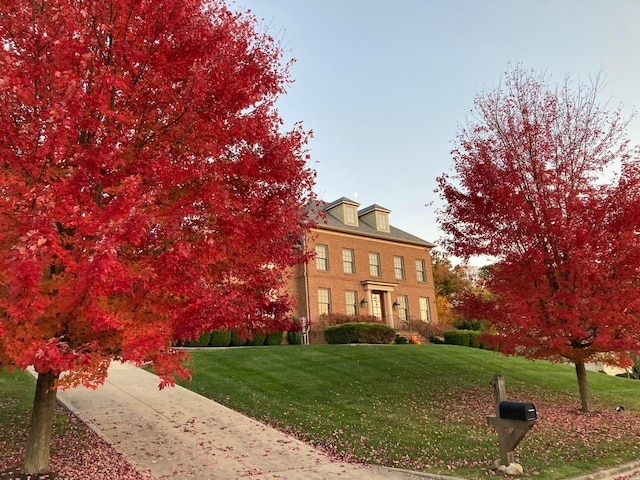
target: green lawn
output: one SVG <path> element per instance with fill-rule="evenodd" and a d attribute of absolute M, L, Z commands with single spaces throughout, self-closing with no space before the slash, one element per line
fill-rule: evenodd
<path fill-rule="evenodd" d="M 495 430 L 486 425 L 486 416 L 493 413 L 490 380 L 495 372 L 505 376 L 508 400 L 532 401 L 537 407 L 539 420 L 517 449 L 517 459 L 525 468 L 525 475 L 545 479 L 567 478 L 640 457 L 640 382 L 593 373 L 588 375 L 598 412 L 581 415 L 574 369 L 570 366 L 531 361 L 471 348 L 442 345 L 335 346 L 316 345 L 308 346 L 248 347 L 192 351 L 194 373 L 193 381 L 182 385 L 239 411 L 292 433 L 345 459 L 469 478 L 484 478 L 491 462 L 499 456 Z M 624 412 L 615 412 L 617 405 L 624 405 Z"/>

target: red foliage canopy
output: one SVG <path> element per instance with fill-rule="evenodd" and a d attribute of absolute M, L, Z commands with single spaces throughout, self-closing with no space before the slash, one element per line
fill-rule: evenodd
<path fill-rule="evenodd" d="M 172 383 L 174 372 L 184 376 L 183 356 L 171 349 L 173 340 L 192 338 L 212 328 L 246 326 L 276 329 L 285 319 L 288 299 L 274 300 L 273 293 L 282 283 L 284 269 L 304 258 L 296 243 L 309 223 L 303 207 L 313 199 L 314 172 L 308 168 L 305 147 L 308 135 L 299 124 L 286 133 L 274 104 L 289 82 L 287 67 L 281 64 L 281 48 L 269 36 L 256 32 L 254 17 L 229 11 L 221 0 L 111 0 L 105 1 L 3 0 L 0 6 L 0 264 L 0 366 L 23 368 L 33 365 L 40 372 L 70 372 L 61 382 L 93 386 L 102 382 L 111 358 L 139 363 L 153 361 L 164 382 Z"/>
<path fill-rule="evenodd" d="M 456 175 L 439 177 L 439 190 L 445 202 L 439 221 L 449 236 L 447 244 L 453 254 L 468 258 L 473 255 L 487 255 L 497 257 L 487 287 L 495 296 L 490 302 L 468 297 L 464 305 L 466 316 L 488 319 L 497 332 L 492 340 L 506 353 L 521 353 L 531 357 L 570 360 L 578 365 L 596 358 L 614 363 L 626 360 L 626 352 L 640 349 L 640 153 L 637 147 L 631 148 L 626 137 L 626 123 L 619 111 L 611 112 L 597 104 L 598 82 L 589 88 L 580 86 L 573 92 L 569 80 L 557 88 L 551 88 L 543 78 L 517 68 L 507 73 L 503 88 L 477 95 L 473 120 L 459 133 L 453 155 Z"/>

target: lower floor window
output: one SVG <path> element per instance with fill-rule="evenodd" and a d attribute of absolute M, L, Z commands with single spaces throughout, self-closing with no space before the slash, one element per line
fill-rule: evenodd
<path fill-rule="evenodd" d="M 346 311 L 347 315 L 358 315 L 357 306 L 357 291 L 346 291 L 345 294 L 346 307 Z"/>
<path fill-rule="evenodd" d="M 326 288 L 318 288 L 318 306 L 320 315 L 325 314 L 331 314 L 331 294 L 330 289 Z"/>
<path fill-rule="evenodd" d="M 407 296 L 401 295 L 397 295 L 397 301 L 398 305 L 397 310 L 399 319 L 405 321 L 409 319 L 408 300 Z"/>
<path fill-rule="evenodd" d="M 429 299 L 425 297 L 421 297 L 419 298 L 420 310 L 420 317 L 422 321 L 429 322 L 431 321 Z"/>

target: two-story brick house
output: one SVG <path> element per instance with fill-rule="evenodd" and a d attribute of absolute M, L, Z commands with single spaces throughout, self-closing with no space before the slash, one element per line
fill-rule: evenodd
<path fill-rule="evenodd" d="M 315 259 L 295 269 L 290 280 L 289 290 L 297 300 L 296 316 L 309 318 L 313 322 L 323 313 L 337 313 L 375 315 L 393 328 L 403 329 L 409 319 L 437 323 L 437 317 L 430 251 L 435 245 L 390 225 L 389 220 L 390 211 L 378 205 L 374 205 L 361 209 L 359 203 L 344 197 L 330 203 L 322 203 L 317 207 L 326 214 L 326 219 L 308 232 L 304 240 L 306 250 L 315 251 Z"/>

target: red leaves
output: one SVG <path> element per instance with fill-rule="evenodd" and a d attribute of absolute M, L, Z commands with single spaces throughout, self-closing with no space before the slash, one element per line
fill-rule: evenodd
<path fill-rule="evenodd" d="M 476 98 L 475 120 L 459 133 L 453 156 L 456 175 L 439 177 L 440 193 L 446 203 L 439 221 L 449 236 L 448 245 L 457 256 L 492 255 L 498 258 L 485 287 L 496 297 L 489 300 L 467 299 L 466 314 L 489 320 L 497 333 L 493 343 L 506 352 L 541 358 L 565 358 L 575 362 L 588 361 L 608 352 L 622 352 L 640 349 L 640 330 L 636 329 L 640 306 L 640 290 L 637 281 L 640 276 L 640 173 L 635 165 L 640 158 L 640 148 L 631 149 L 625 140 L 626 128 L 619 111 L 608 112 L 596 102 L 598 85 L 570 90 L 568 81 L 559 87 L 550 86 L 545 78 L 517 67 L 507 73 L 503 89 L 481 93 Z M 616 170 L 616 174 L 604 177 L 603 172 Z"/>
<path fill-rule="evenodd" d="M 286 268 L 302 260 L 304 253 L 293 247 L 309 223 L 303 207 L 312 200 L 313 172 L 307 167 L 305 147 L 309 134 L 298 124 L 290 132 L 281 132 L 282 121 L 273 106 L 290 77 L 280 62 L 281 52 L 273 40 L 256 32 L 254 18 L 228 11 L 223 3 L 186 0 L 95 2 L 88 4 L 51 1 L 45 9 L 37 9 L 32 2 L 17 0 L 0 5 L 0 41 L 0 126 L 4 133 L 0 140 L 0 198 L 0 309 L 0 363 L 23 367 L 35 363 L 39 369 L 72 372 L 60 383 L 96 385 L 106 376 L 105 362 L 112 358 L 154 363 L 165 384 L 173 383 L 173 373 L 185 377 L 184 358 L 170 349 L 174 339 L 197 337 L 200 332 L 220 327 L 273 326 L 286 322 L 288 299 L 272 297 L 281 285 Z"/>

